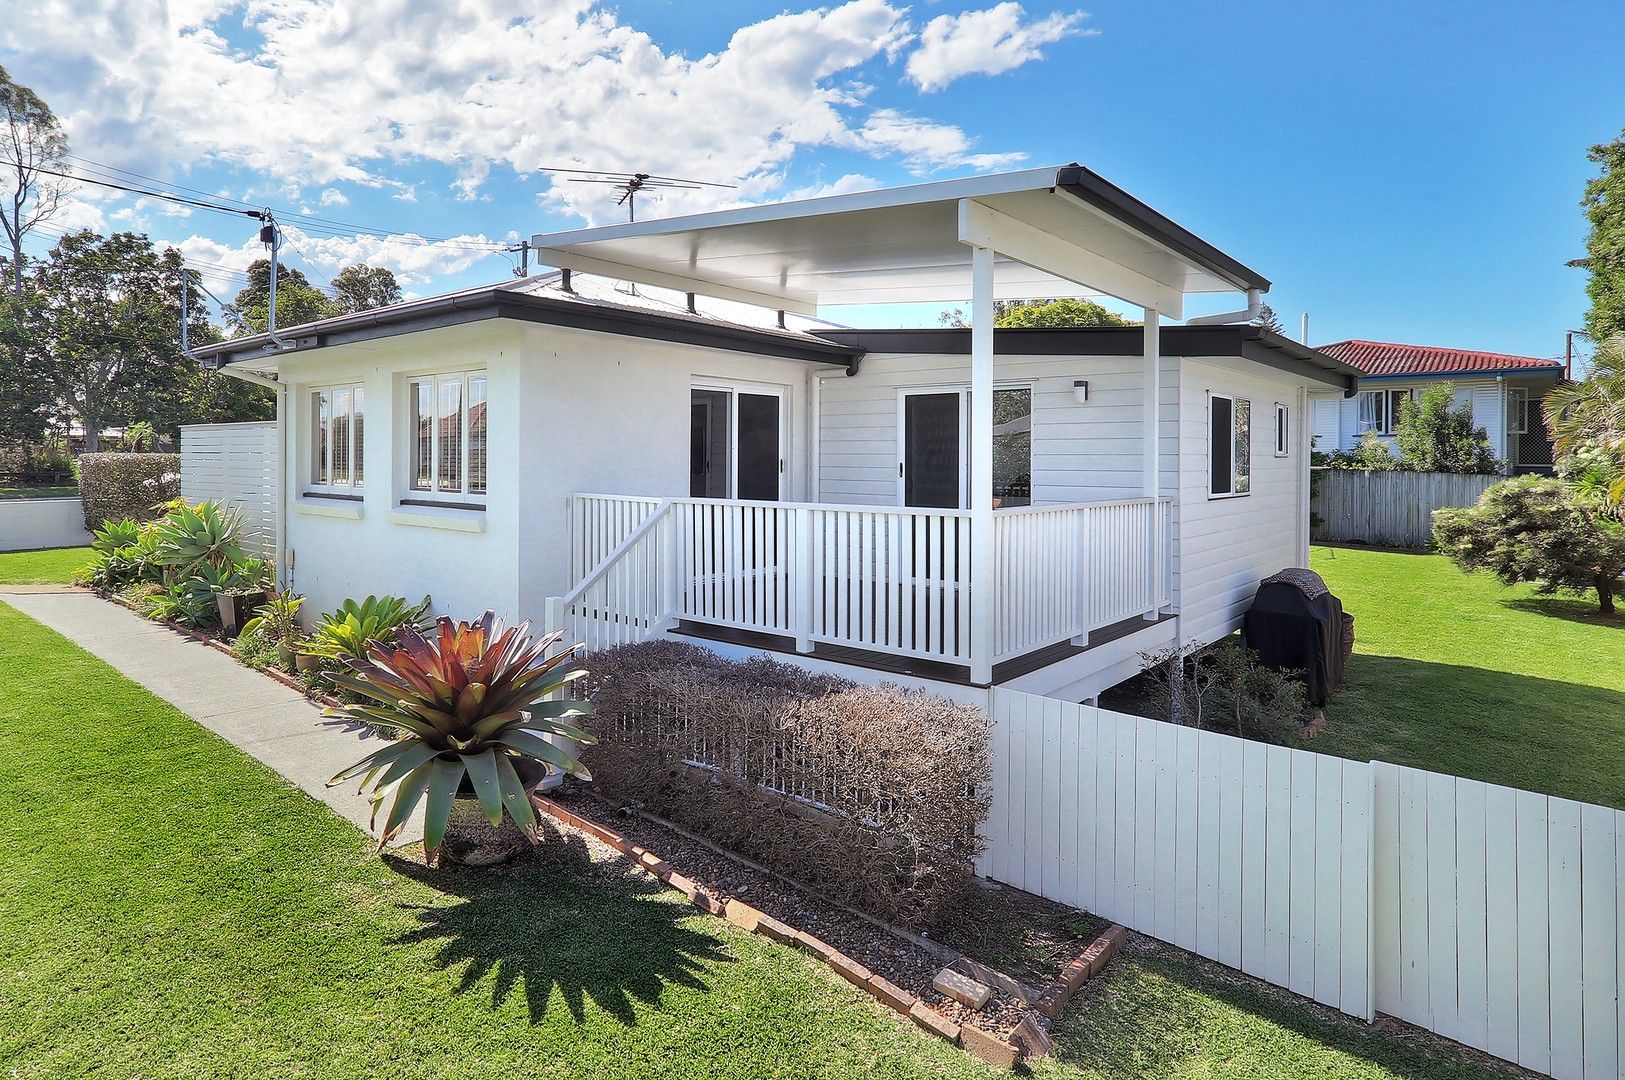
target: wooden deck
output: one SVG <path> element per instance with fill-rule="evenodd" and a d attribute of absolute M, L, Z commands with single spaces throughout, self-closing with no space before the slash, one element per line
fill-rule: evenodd
<path fill-rule="evenodd" d="M 794 637 L 721 627 L 681 619 L 671 632 L 684 636 L 787 655 L 809 655 L 821 659 L 889 673 L 971 686 L 969 666 L 923 660 L 890 653 L 816 643 L 811 654 L 797 654 Z M 1063 642 L 994 665 L 993 682 L 999 684 L 1073 657 L 1174 617 L 1166 614 L 1155 620 L 1135 616 L 1099 629 L 1090 634 L 1087 645 L 1080 646 Z"/>

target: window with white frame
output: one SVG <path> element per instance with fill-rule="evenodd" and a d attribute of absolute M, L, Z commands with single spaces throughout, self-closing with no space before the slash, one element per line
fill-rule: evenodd
<path fill-rule="evenodd" d="M 1276 402 L 1275 407 L 1274 452 L 1275 457 L 1286 457 L 1289 453 L 1289 415 L 1288 406 L 1284 403 Z"/>
<path fill-rule="evenodd" d="M 1250 400 L 1215 393 L 1209 395 L 1210 451 L 1210 497 L 1241 496 L 1250 492 Z"/>
<path fill-rule="evenodd" d="M 1528 388 L 1507 388 L 1507 434 L 1520 435 L 1528 432 Z"/>
<path fill-rule="evenodd" d="M 405 407 L 408 444 L 406 457 L 408 498 L 404 502 L 431 501 L 457 502 L 486 495 L 487 461 L 487 375 L 483 370 L 412 377 L 408 382 Z"/>
<path fill-rule="evenodd" d="M 1385 436 L 1392 435 L 1397 431 L 1404 402 L 1414 400 L 1416 392 L 1412 389 L 1397 390 L 1378 390 L 1361 392 L 1358 404 L 1358 431 L 1362 434 L 1369 431 Z"/>
<path fill-rule="evenodd" d="M 358 496 L 364 480 L 364 424 L 365 402 L 364 388 L 358 384 L 314 388 L 310 392 L 310 468 L 308 480 L 311 495 Z"/>

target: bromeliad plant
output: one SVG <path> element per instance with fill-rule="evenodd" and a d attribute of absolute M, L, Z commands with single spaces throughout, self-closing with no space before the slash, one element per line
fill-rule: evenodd
<path fill-rule="evenodd" d="M 220 568 L 241 563 L 245 557 L 240 545 L 242 521 L 236 510 L 223 510 L 218 502 L 206 501 L 193 506 L 181 504 L 172 509 L 153 526 L 152 533 L 158 552 L 158 563 L 175 570 L 177 578 L 184 580 L 195 575 L 203 565 Z"/>
<path fill-rule="evenodd" d="M 304 648 L 305 653 L 337 663 L 353 660 L 366 660 L 373 643 L 390 644 L 403 629 L 420 630 L 431 600 L 427 595 L 418 605 L 411 605 L 402 597 L 368 595 L 364 600 L 345 599 L 337 610 L 322 617 Z"/>
<path fill-rule="evenodd" d="M 395 728 L 402 736 L 333 777 L 329 786 L 360 776 L 362 791 L 370 785 L 375 825 L 379 808 L 393 796 L 380 838 L 380 847 L 397 836 L 418 804 L 426 802 L 423 841 L 429 863 L 437 862 L 455 800 L 461 794 L 475 798 L 493 826 L 500 825 L 505 812 L 534 845 L 538 820 L 515 764 L 542 763 L 583 779 L 591 779 L 582 763 L 546 738 L 555 735 L 587 746 L 596 740 L 570 721 L 591 711 L 585 701 L 563 699 L 563 691 L 586 671 L 567 664 L 573 649 L 548 656 L 561 637 L 557 632 L 532 641 L 528 623 L 506 628 L 489 610 L 472 624 L 441 617 L 426 635 L 403 626 L 394 647 L 374 642 L 365 660 L 346 659 L 349 670 L 334 677 L 337 685 L 368 700 L 362 703 L 327 709 L 324 715 Z"/>

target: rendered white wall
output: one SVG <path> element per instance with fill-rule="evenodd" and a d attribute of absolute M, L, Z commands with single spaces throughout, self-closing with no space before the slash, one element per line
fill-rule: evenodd
<path fill-rule="evenodd" d="M 345 598 L 388 593 L 415 600 L 429 593 L 435 612 L 470 619 L 488 607 L 509 618 L 516 612 L 519 555 L 520 451 L 520 343 L 516 325 L 492 321 L 292 355 L 283 359 L 283 378 L 290 382 L 289 444 L 283 456 L 288 495 L 287 534 L 293 590 L 310 597 L 306 609 L 314 617 Z M 393 516 L 404 491 L 404 381 L 408 375 L 481 368 L 488 372 L 488 492 L 485 512 L 442 512 L 441 526 L 479 527 L 477 532 L 402 523 Z M 365 483 L 360 504 L 308 498 L 311 425 L 309 394 L 312 388 L 337 383 L 363 384 L 366 392 Z"/>
<path fill-rule="evenodd" d="M 787 454 L 780 482 L 784 500 L 806 498 L 806 378 L 819 365 L 678 344 L 529 324 L 520 328 L 524 362 L 519 384 L 520 435 L 517 449 L 524 486 L 519 529 L 523 536 L 518 607 L 529 618 L 540 620 L 546 598 L 568 589 L 568 544 L 564 512 L 568 495 L 581 492 L 675 497 L 689 493 L 690 388 L 699 380 L 776 389 L 783 392 Z"/>
<path fill-rule="evenodd" d="M 0 500 L 0 551 L 14 551 L 87 545 L 92 537 L 84 528 L 84 513 L 79 497 L 63 498 Z"/>

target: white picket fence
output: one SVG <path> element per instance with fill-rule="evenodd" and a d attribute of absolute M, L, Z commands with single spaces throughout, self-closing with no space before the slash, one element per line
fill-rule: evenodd
<path fill-rule="evenodd" d="M 188 425 L 181 427 L 181 496 L 191 502 L 214 500 L 237 509 L 244 518 L 244 548 L 263 559 L 271 557 L 275 548 L 276 526 L 276 470 L 278 461 L 275 421 L 245 423 Z"/>
<path fill-rule="evenodd" d="M 1432 514 L 1436 509 L 1474 505 L 1486 489 L 1505 477 L 1494 475 L 1472 475 L 1317 468 L 1311 510 L 1322 519 L 1312 532 L 1315 540 L 1366 543 L 1421 550 L 1432 545 Z"/>
<path fill-rule="evenodd" d="M 1350 761 L 993 688 L 993 806 L 985 830 L 984 872 L 993 878 L 1088 910 L 1365 1019 L 1381 1011 L 1561 1079 L 1617 1077 L 1625 1057 L 1625 1006 L 1619 991 L 1625 951 L 1625 814 L 1615 810 L 1387 764 Z"/>

